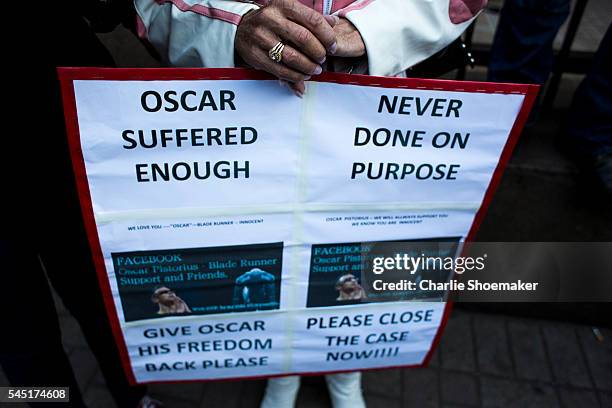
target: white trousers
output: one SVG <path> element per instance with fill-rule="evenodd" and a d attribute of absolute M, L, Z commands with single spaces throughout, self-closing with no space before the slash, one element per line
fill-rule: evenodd
<path fill-rule="evenodd" d="M 352 373 L 331 374 L 325 376 L 331 399 L 333 408 L 365 408 L 365 402 L 363 398 L 361 387 L 361 372 L 350 372 Z M 294 407 L 300 383 L 300 376 L 287 376 L 289 377 L 272 378 L 268 380 L 267 386 L 261 408 L 292 408 Z"/>

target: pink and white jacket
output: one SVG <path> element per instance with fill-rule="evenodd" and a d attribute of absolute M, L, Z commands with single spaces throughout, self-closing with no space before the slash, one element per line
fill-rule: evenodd
<path fill-rule="evenodd" d="M 304 4 L 324 14 L 332 14 L 349 19 L 360 32 L 366 47 L 370 75 L 393 76 L 422 61 L 445 47 L 459 36 L 486 4 L 487 0 L 299 0 Z M 147 40 L 155 47 L 167 64 L 182 67 L 234 67 L 234 39 L 237 27 L 243 15 L 259 6 L 253 2 L 230 0 L 133 0 L 138 14 L 139 35 Z"/>

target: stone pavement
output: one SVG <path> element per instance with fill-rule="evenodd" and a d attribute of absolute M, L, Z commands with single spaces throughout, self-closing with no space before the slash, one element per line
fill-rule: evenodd
<path fill-rule="evenodd" d="M 600 329 L 605 339 L 598 342 L 590 326 L 575 324 L 480 313 L 454 308 L 440 345 L 428 367 L 420 369 L 400 369 L 371 371 L 363 373 L 363 386 L 368 408 L 436 407 L 612 407 L 612 329 Z M 262 396 L 265 380 L 150 385 L 150 394 L 166 403 L 166 408 L 256 408 Z M 63 333 L 63 340 L 85 398 L 91 408 L 115 408 L 114 404 L 107 390 L 97 362 L 88 347 L 78 325 L 58 300 L 58 307 Z M 308 377 L 303 380 L 297 404 L 298 408 L 323 408 L 331 406 L 323 377 Z M 6 379 L 0 378 L 0 384 L 6 383 Z"/>

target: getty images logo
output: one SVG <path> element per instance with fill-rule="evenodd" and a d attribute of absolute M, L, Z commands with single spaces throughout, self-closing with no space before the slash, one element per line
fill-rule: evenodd
<path fill-rule="evenodd" d="M 477 257 L 454 257 L 426 256 L 423 254 L 417 257 L 410 256 L 406 254 L 396 254 L 395 256 L 389 257 L 377 257 L 373 258 L 373 262 L 372 273 L 379 275 L 387 271 L 396 270 L 408 272 L 413 276 L 417 271 L 440 270 L 454 271 L 458 274 L 462 274 L 467 271 L 475 270 L 480 271 L 485 268 L 485 261 L 487 254 Z"/>

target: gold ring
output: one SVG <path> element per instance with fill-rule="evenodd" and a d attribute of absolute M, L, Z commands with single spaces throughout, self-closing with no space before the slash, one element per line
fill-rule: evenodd
<path fill-rule="evenodd" d="M 282 53 L 285 46 L 282 42 L 279 41 L 276 45 L 269 50 L 268 54 L 269 56 L 274 62 L 279 63 L 282 61 Z"/>

